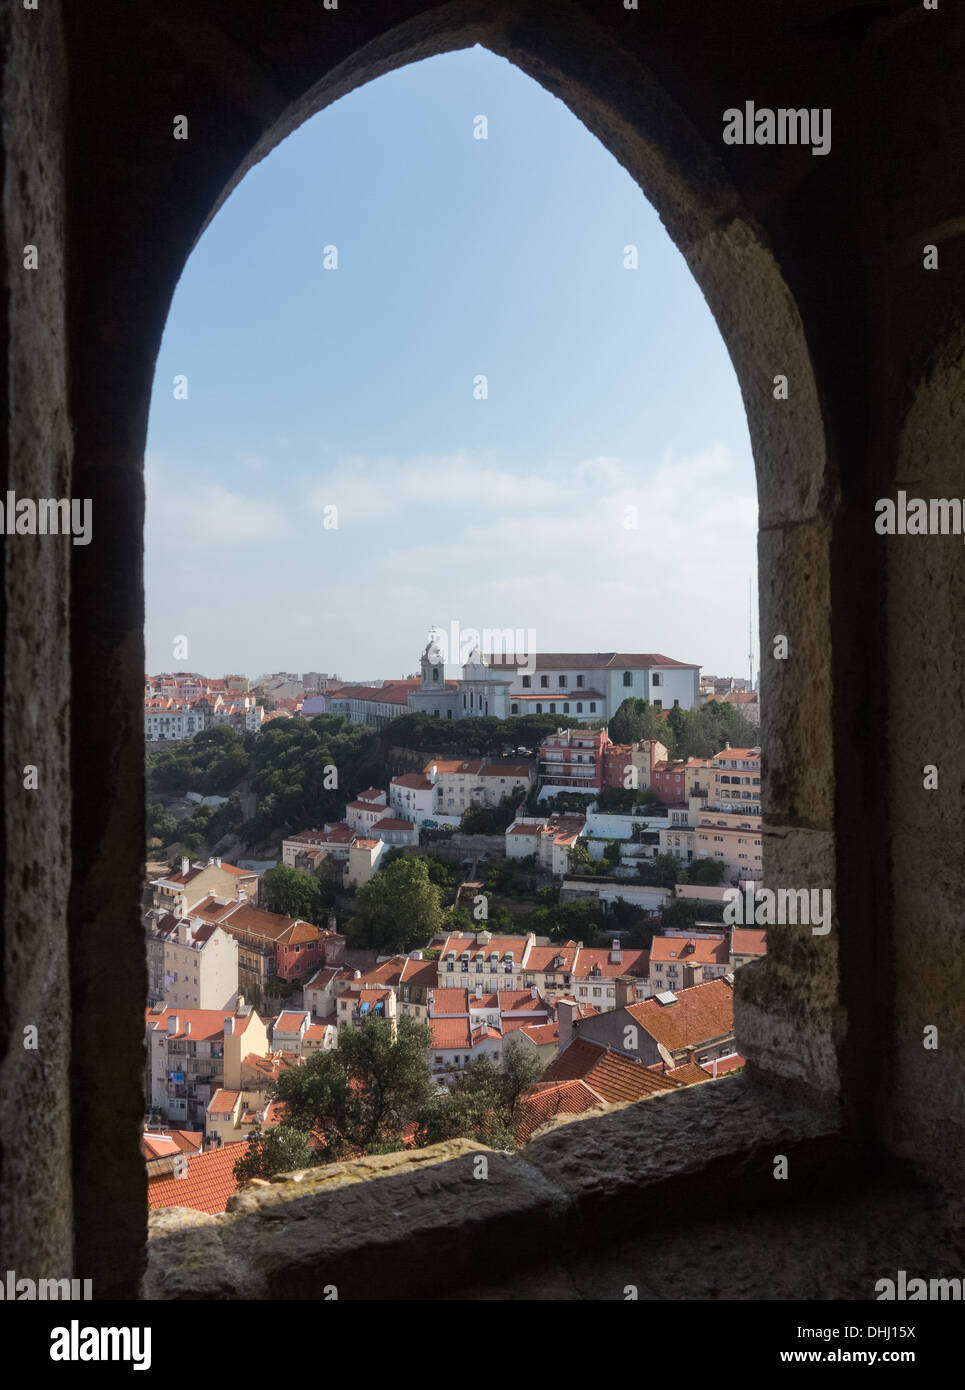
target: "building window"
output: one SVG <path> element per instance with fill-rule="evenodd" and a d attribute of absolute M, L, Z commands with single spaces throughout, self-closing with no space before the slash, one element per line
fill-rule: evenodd
<path fill-rule="evenodd" d="M 564 703 L 563 710 L 564 714 L 569 714 L 570 710 L 569 703 Z"/>
<path fill-rule="evenodd" d="M 558 679 L 558 683 L 560 688 L 565 688 L 567 684 L 567 677 L 564 675 L 560 675 Z"/>
<path fill-rule="evenodd" d="M 548 676 L 540 676 L 540 684 L 541 688 L 546 688 L 548 685 Z"/>
<path fill-rule="evenodd" d="M 584 684 L 584 678 L 581 674 L 577 676 L 576 681 L 577 687 L 583 688 Z"/>
<path fill-rule="evenodd" d="M 542 703 L 537 702 L 536 707 L 536 713 L 541 715 L 542 711 Z"/>
<path fill-rule="evenodd" d="M 511 706 L 511 715 L 518 715 L 518 704 L 514 703 Z"/>
<path fill-rule="evenodd" d="M 522 678 L 522 688 L 527 689 L 531 687 L 531 677 L 528 675 L 524 675 Z"/>
<path fill-rule="evenodd" d="M 596 702 L 590 702 L 590 712 L 595 714 L 596 710 Z"/>
<path fill-rule="evenodd" d="M 556 713 L 556 706 L 555 702 L 551 702 L 549 706 L 549 713 Z"/>
<path fill-rule="evenodd" d="M 654 673 L 652 676 L 652 686 L 660 686 L 662 683 L 662 676 L 658 673 Z"/>
<path fill-rule="evenodd" d="M 582 702 L 578 702 L 576 707 L 577 713 L 583 713 L 583 706 Z"/>
<path fill-rule="evenodd" d="M 624 671 L 623 676 L 623 683 L 624 687 L 628 687 L 632 686 L 632 673 L 629 671 Z"/>

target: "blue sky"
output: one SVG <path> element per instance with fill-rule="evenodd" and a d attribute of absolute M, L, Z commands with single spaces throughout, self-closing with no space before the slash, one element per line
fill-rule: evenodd
<path fill-rule="evenodd" d="M 657 651 L 720 675 L 747 673 L 747 576 L 756 581 L 756 487 L 745 416 L 730 358 L 697 285 L 638 186 L 563 104 L 503 59 L 477 48 L 413 64 L 355 91 L 305 124 L 250 172 L 227 201 L 189 258 L 173 300 L 157 365 L 147 447 L 146 668 L 247 672 L 322 670 L 350 679 L 391 678 L 415 671 L 430 627 L 533 629 L 537 650 Z M 624 269 L 624 247 L 638 247 L 639 270 Z M 188 661 L 173 661 L 174 639 L 189 640 Z M 188 377 L 188 399 L 173 398 L 177 374 Z M 487 117 L 488 139 L 472 137 L 477 115 Z M 324 269 L 324 250 L 337 246 L 338 269 Z M 488 398 L 474 399 L 474 379 L 487 377 Z M 638 528 L 626 529 L 627 507 L 637 507 Z"/>

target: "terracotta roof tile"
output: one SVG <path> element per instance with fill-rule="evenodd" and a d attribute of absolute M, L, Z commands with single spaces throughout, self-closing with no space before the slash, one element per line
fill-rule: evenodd
<path fill-rule="evenodd" d="M 638 1060 L 586 1039 L 576 1037 L 562 1053 L 552 1062 L 543 1075 L 543 1082 L 581 1079 L 607 1102 L 633 1101 L 660 1092 L 679 1089 L 679 1084 L 660 1073 L 649 1069 Z"/>
<path fill-rule="evenodd" d="M 187 1174 L 182 1179 L 167 1175 L 148 1181 L 148 1201 L 151 1208 L 187 1207 L 209 1214 L 219 1214 L 225 1211 L 228 1199 L 239 1189 L 233 1171 L 235 1163 L 247 1153 L 248 1142 L 233 1143 L 195 1156 L 188 1156 Z"/>
<path fill-rule="evenodd" d="M 733 1033 L 733 989 L 725 979 L 718 979 L 675 991 L 676 1002 L 664 1005 L 655 997 L 626 1007 L 626 1011 L 657 1041 L 673 1052 L 689 1046 L 698 1046 L 712 1039 Z"/>

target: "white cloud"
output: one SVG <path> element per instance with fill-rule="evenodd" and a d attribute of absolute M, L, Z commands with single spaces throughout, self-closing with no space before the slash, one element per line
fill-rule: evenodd
<path fill-rule="evenodd" d="M 146 461 L 145 474 L 146 502 L 146 548 L 149 553 L 155 547 L 170 551 L 253 542 L 264 544 L 285 539 L 291 534 L 291 527 L 281 507 L 274 502 L 231 490 L 216 482 L 192 482 L 190 475 L 172 477 L 170 469 L 161 467 L 156 457 Z"/>
<path fill-rule="evenodd" d="M 630 460 L 603 456 L 516 473 L 501 460 L 483 462 L 464 453 L 410 460 L 346 458 L 322 481 L 288 474 L 271 502 L 212 484 L 172 486 L 149 471 L 148 554 L 170 624 L 185 611 L 223 631 L 236 653 L 230 665 L 337 670 L 345 677 L 393 676 L 414 669 L 430 623 L 457 621 L 465 628 L 534 628 L 542 650 L 652 649 L 712 668 L 727 665 L 726 653 L 744 648 L 748 574 L 755 572 L 757 509 L 749 463 L 714 445 L 691 457 Z M 205 565 L 167 564 L 169 553 L 219 545 L 216 620 L 199 615 L 197 594 L 212 586 Z M 339 509 L 338 531 L 323 531 L 318 511 L 333 502 Z M 288 541 L 283 574 L 263 546 Z M 625 507 L 637 507 L 638 530 L 624 527 Z M 230 552 L 223 542 L 244 542 Z"/>

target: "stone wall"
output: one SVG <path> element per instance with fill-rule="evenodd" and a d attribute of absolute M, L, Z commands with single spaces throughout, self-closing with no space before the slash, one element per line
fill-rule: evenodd
<path fill-rule="evenodd" d="M 145 962 L 138 912 L 143 846 L 142 458 L 155 357 L 174 286 L 198 235 L 245 172 L 306 118 L 362 82 L 436 53 L 483 42 L 565 101 L 641 185 L 692 270 L 717 320 L 741 384 L 759 478 L 765 867 L 770 884 L 834 889 L 835 924 L 827 938 L 793 927 L 772 929 L 768 957 L 738 973 L 735 1027 L 752 1076 L 841 1106 L 845 1132 L 860 1143 L 897 1150 L 947 1188 L 961 1181 L 964 952 L 960 942 L 963 641 L 954 598 L 961 588 L 961 540 L 876 537 L 873 502 L 900 487 L 951 497 L 960 472 L 965 255 L 965 19 L 957 7 L 780 0 L 741 8 L 688 0 L 630 11 L 606 0 L 546 3 L 397 0 L 328 12 L 314 0 L 209 0 L 204 6 L 131 0 L 24 8 L 3 6 L 6 485 L 33 497 L 66 492 L 93 500 L 94 542 L 85 547 L 7 537 L 4 566 L 3 692 L 5 880 L 0 1208 L 10 1264 L 56 1266 L 69 1252 L 100 1294 L 137 1292 L 146 1229 L 144 1168 L 139 1151 Z M 833 153 L 722 145 L 721 112 L 746 100 L 833 109 Z M 190 112 L 190 142 L 172 141 L 173 116 Z M 922 767 L 939 765 L 940 791 L 923 791 Z M 22 270 L 25 244 L 39 245 L 39 270 Z M 939 246 L 940 270 L 923 270 L 923 246 Z M 22 1050 L 23 1026 L 39 1026 L 39 1049 Z M 39 766 L 38 790 L 22 789 L 24 765 Z M 788 637 L 788 660 L 768 658 L 777 635 Z M 939 1049 L 921 1047 L 926 1025 L 939 1028 Z M 775 375 L 788 377 L 788 400 L 774 398 Z M 89 700 L 92 671 L 104 698 Z"/>

